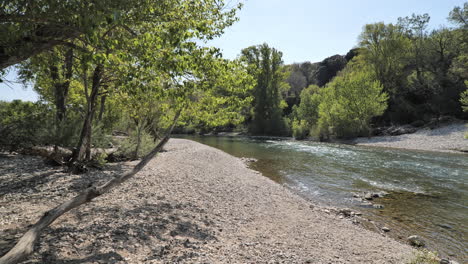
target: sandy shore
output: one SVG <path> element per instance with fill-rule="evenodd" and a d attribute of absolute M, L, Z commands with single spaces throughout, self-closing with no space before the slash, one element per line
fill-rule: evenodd
<path fill-rule="evenodd" d="M 165 151 L 156 158 L 138 175 L 112 192 L 77 210 L 73 210 L 53 224 L 44 235 L 37 251 L 27 263 L 399 263 L 405 263 L 413 253 L 412 248 L 382 235 L 366 230 L 355 224 L 348 218 L 341 219 L 334 213 L 327 213 L 278 184 L 250 169 L 240 160 L 221 151 L 192 141 L 171 138 Z M 2 155 L 0 161 L 0 255 L 4 253 L 24 231 L 26 227 L 38 218 L 43 211 L 57 204 L 59 200 L 75 195 L 78 191 L 93 182 L 102 181 L 112 177 L 112 173 L 126 170 L 128 165 L 110 165 L 108 171 L 89 173 L 77 176 L 61 172 L 59 168 L 46 168 L 39 158 L 17 155 Z"/>
<path fill-rule="evenodd" d="M 396 148 L 419 150 L 445 152 L 468 152 L 468 139 L 465 139 L 464 136 L 468 129 L 465 124 L 459 123 L 445 126 L 433 129 L 425 128 L 427 129 L 422 129 L 412 134 L 407 134 L 396 136 L 381 136 L 369 138 L 358 138 L 352 141 L 352 144 L 372 146 Z"/>

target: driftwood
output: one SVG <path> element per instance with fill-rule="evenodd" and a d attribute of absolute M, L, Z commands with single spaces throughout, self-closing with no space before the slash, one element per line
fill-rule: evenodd
<path fill-rule="evenodd" d="M 56 219 L 72 209 L 76 208 L 83 204 L 90 202 L 95 198 L 104 194 L 132 177 L 147 165 L 150 160 L 155 157 L 157 153 L 161 151 L 164 146 L 168 141 L 173 128 L 180 114 L 180 110 L 175 117 L 171 127 L 165 136 L 150 153 L 145 156 L 132 170 L 111 180 L 100 186 L 95 187 L 91 187 L 72 199 L 63 203 L 56 207 L 44 213 L 40 220 L 33 225 L 20 239 L 13 248 L 0 258 L 0 264 L 11 264 L 18 263 L 23 260 L 28 256 L 33 253 L 35 244 L 38 242 L 41 232 L 48 226 L 53 223 Z"/>

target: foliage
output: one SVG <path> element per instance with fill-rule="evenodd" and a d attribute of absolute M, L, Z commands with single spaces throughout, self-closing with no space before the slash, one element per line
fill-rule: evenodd
<path fill-rule="evenodd" d="M 468 89 L 466 89 L 460 96 L 460 101 L 462 105 L 463 111 L 468 112 Z M 467 86 L 468 88 L 468 81 L 465 81 L 465 83 Z"/>
<path fill-rule="evenodd" d="M 52 139 L 48 130 L 47 113 L 47 106 L 41 103 L 23 102 L 19 100 L 15 100 L 11 102 L 4 102 L 0 101 L 0 146 L 13 150 L 20 148 L 27 147 L 40 143 L 44 143 Z"/>
<path fill-rule="evenodd" d="M 294 113 L 294 117 L 300 120 L 305 120 L 309 124 L 313 124 L 317 122 L 318 118 L 318 107 L 321 101 L 320 94 L 320 88 L 315 85 L 311 85 L 307 88 L 301 92 L 301 101 L 299 106 L 295 108 Z"/>
<path fill-rule="evenodd" d="M 11 0 L 5 4 L 0 17 L 9 21 L 9 26 L 2 24 L 9 36 L 2 39 L 0 46 L 0 59 L 2 63 L 18 62 L 30 58 L 21 65 L 21 75 L 24 81 L 33 81 L 41 97 L 60 118 L 50 120 L 55 126 L 55 138 L 64 138 L 67 127 L 78 117 L 83 123 L 79 138 L 72 137 L 79 152 L 77 160 L 84 159 L 85 149 L 87 158 L 91 146 L 106 146 L 108 141 L 107 135 L 122 118 L 132 119 L 133 125 L 129 130 L 139 135 L 145 130 L 157 138 L 176 112 L 184 108 L 198 109 L 197 113 L 188 111 L 186 116 L 192 115 L 200 122 L 213 126 L 220 124 L 241 122 L 242 116 L 239 110 L 250 100 L 243 89 L 248 89 L 250 76 L 246 74 L 243 65 L 221 60 L 218 49 L 199 46 L 200 41 L 206 41 L 222 34 L 224 29 L 236 20 L 235 15 L 240 6 L 231 6 L 220 0 L 200 1 L 185 1 L 167 0 L 155 2 L 127 1 L 101 1 L 97 3 L 66 2 L 51 0 L 39 3 Z M 45 42 L 47 47 L 23 44 L 20 39 L 28 34 L 35 35 L 37 26 L 48 27 L 53 24 L 55 28 L 46 28 L 54 33 L 53 37 L 41 36 L 31 39 L 30 43 Z M 202 105 L 210 101 L 214 103 L 202 110 Z M 215 115 L 205 113 L 219 109 Z M 15 48 L 8 48 L 11 43 L 15 43 Z"/>
<path fill-rule="evenodd" d="M 355 66 L 347 68 L 342 74 L 338 76 L 330 83 L 325 87 L 321 93 L 321 102 L 318 108 L 318 116 L 319 114 L 318 127 L 320 136 L 327 136 L 334 135 L 338 137 L 351 137 L 361 135 L 369 134 L 369 124 L 372 117 L 382 115 L 387 106 L 386 102 L 388 98 L 387 94 L 382 92 L 382 85 L 375 78 L 371 72 L 367 69 Z"/>
<path fill-rule="evenodd" d="M 229 61 L 222 59 L 217 59 L 211 64 L 211 68 L 208 74 L 209 78 L 202 83 L 198 84 L 198 88 L 192 96 L 186 111 L 183 114 L 181 121 L 199 128 L 210 130 L 219 127 L 242 124 L 250 108 L 253 98 L 250 94 L 255 82 L 254 78 L 247 72 L 247 68 L 239 61 Z"/>
<path fill-rule="evenodd" d="M 308 137 L 310 133 L 310 125 L 307 121 L 303 120 L 294 120 L 292 123 L 292 134 L 294 138 L 300 140 L 300 139 L 304 139 Z"/>
<path fill-rule="evenodd" d="M 136 131 L 132 131 L 128 137 L 116 143 L 119 147 L 119 148 L 115 155 L 124 159 L 137 159 L 142 157 L 148 153 L 153 149 L 156 144 L 153 138 L 150 134 L 143 130 L 139 136 Z M 138 148 L 138 151 L 135 157 L 135 150 L 138 143 L 142 146 Z"/>
<path fill-rule="evenodd" d="M 362 48 L 362 59 L 371 65 L 373 71 L 376 77 L 382 84 L 385 90 L 391 97 L 395 97 L 397 92 L 398 88 L 402 86 L 402 81 L 405 79 L 403 73 L 405 65 L 404 64 L 407 59 L 408 51 L 410 47 L 410 41 L 404 36 L 402 28 L 398 25 L 379 23 L 366 25 L 360 36 L 360 45 Z"/>
<path fill-rule="evenodd" d="M 360 54 L 359 58 L 365 64 L 369 65 L 376 77 L 382 84 L 385 92 L 389 93 L 389 107 L 382 118 L 377 119 L 380 124 L 409 123 L 420 120 L 427 121 L 434 117 L 449 115 L 465 119 L 467 115 L 461 112 L 459 96 L 464 89 L 463 81 L 467 78 L 466 74 L 468 51 L 466 25 L 463 19 L 464 9 L 456 7 L 451 13 L 450 20 L 461 27 L 453 29 L 442 28 L 428 32 L 427 27 L 430 18 L 428 14 L 418 15 L 414 14 L 409 17 L 399 18 L 397 24 L 389 24 L 379 23 L 367 25 L 360 37 Z"/>
<path fill-rule="evenodd" d="M 241 58 L 249 67 L 249 73 L 255 78 L 256 82 L 253 92 L 254 97 L 253 104 L 253 113 L 252 122 L 250 126 L 251 133 L 257 135 L 285 135 L 289 132 L 287 122 L 282 116 L 282 109 L 287 105 L 282 99 L 282 94 L 288 87 L 283 81 L 285 78 L 284 73 L 281 69 L 282 65 L 282 53 L 275 49 L 270 47 L 266 44 L 256 46 L 252 46 L 242 50 L 242 54 Z"/>
<path fill-rule="evenodd" d="M 406 264 L 436 264 L 440 263 L 437 253 L 432 252 L 425 249 L 421 250 L 418 250 L 415 254 L 415 256 Z"/>
<path fill-rule="evenodd" d="M 467 29 L 468 29 L 468 2 L 465 2 L 463 6 L 464 7 L 456 7 L 450 12 L 449 16 L 449 20 L 454 23 L 460 25 L 462 28 Z"/>
<path fill-rule="evenodd" d="M 96 47 L 121 45 L 112 38 L 102 38 L 103 34 L 107 35 L 120 35 L 111 33 L 113 30 L 128 33 L 124 34 L 130 39 L 134 36 L 138 36 L 141 30 L 148 25 L 162 34 L 155 35 L 168 40 L 172 36 L 186 35 L 187 38 L 195 38 L 210 39 L 222 33 L 224 28 L 232 24 L 235 19 L 235 13 L 238 8 L 232 8 L 226 5 L 222 0 L 197 1 L 181 0 L 144 1 L 136 0 L 104 0 L 95 2 L 50 0 L 41 1 L 9 0 L 1 2 L 0 9 L 0 33 L 0 69 L 4 68 L 24 60 L 43 51 L 58 45 L 73 45 L 73 40 L 78 39 L 86 41 L 89 45 Z"/>
<path fill-rule="evenodd" d="M 299 105 L 293 107 L 293 111 L 292 116 L 293 119 L 292 126 L 293 137 L 297 139 L 303 139 L 307 137 L 311 134 L 311 128 L 317 123 L 318 119 L 318 108 L 321 102 L 320 92 L 320 88 L 315 85 L 311 85 L 302 91 L 300 96 L 301 100 Z"/>

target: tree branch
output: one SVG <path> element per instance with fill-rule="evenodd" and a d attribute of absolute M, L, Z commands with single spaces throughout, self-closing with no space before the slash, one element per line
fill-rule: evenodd
<path fill-rule="evenodd" d="M 147 165 L 149 161 L 155 157 L 157 153 L 161 151 L 169 139 L 172 131 L 181 113 L 182 109 L 180 109 L 175 116 L 172 124 L 166 133 L 164 138 L 158 143 L 156 147 L 141 160 L 131 171 L 110 180 L 101 186 L 91 187 L 87 189 L 74 198 L 65 202 L 54 208 L 44 213 L 40 220 L 33 225 L 21 238 L 13 248 L 0 258 L 0 264 L 13 264 L 18 263 L 23 260 L 28 256 L 34 252 L 34 245 L 38 242 L 41 232 L 58 218 L 67 212 L 83 204 L 91 202 L 93 199 L 106 193 L 132 177 L 140 171 Z"/>

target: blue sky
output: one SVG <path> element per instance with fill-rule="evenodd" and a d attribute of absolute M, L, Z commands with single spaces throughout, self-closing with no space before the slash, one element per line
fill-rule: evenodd
<path fill-rule="evenodd" d="M 454 6 L 462 6 L 466 0 L 244 0 L 244 7 L 239 14 L 240 21 L 225 31 L 223 36 L 208 44 L 221 48 L 225 58 L 233 59 L 237 57 L 241 49 L 253 45 L 261 44 L 265 42 L 283 52 L 283 61 L 287 63 L 310 61 L 315 62 L 336 54 L 345 54 L 357 44 L 357 39 L 365 24 L 384 21 L 386 23 L 396 22 L 398 17 L 409 16 L 413 13 L 420 14 L 427 13 L 431 16 L 430 27 L 437 28 L 443 25 L 449 25 L 446 18 Z M 4 84 L 0 84 L 0 100 L 11 100 L 15 99 L 32 100 L 37 100 L 35 93 L 30 89 L 24 90 L 20 84 L 10 84 L 11 88 Z M 6 79 L 15 80 L 15 74 L 12 70 Z"/>

